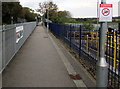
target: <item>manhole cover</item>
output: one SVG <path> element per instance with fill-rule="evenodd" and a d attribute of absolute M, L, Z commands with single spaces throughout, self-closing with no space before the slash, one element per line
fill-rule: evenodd
<path fill-rule="evenodd" d="M 70 78 L 74 80 L 81 80 L 82 79 L 79 74 L 74 75 L 70 74 L 69 73 Z"/>

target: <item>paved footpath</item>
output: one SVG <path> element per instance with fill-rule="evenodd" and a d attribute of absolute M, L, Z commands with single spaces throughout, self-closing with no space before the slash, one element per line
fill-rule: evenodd
<path fill-rule="evenodd" d="M 3 87 L 74 87 L 76 86 L 72 80 L 70 78 L 68 74 L 68 72 L 59 54 L 54 46 L 53 42 L 52 41 L 48 35 L 46 31 L 42 26 L 38 26 L 22 47 L 17 54 L 13 59 L 12 61 L 8 66 L 3 73 Z"/>

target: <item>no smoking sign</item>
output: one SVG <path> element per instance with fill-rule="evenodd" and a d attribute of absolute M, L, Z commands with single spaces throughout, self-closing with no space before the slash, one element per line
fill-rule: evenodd
<path fill-rule="evenodd" d="M 108 8 L 104 8 L 102 11 L 102 13 L 104 16 L 108 16 L 110 14 L 110 10 Z"/>
<path fill-rule="evenodd" d="M 100 8 L 99 12 L 100 10 L 99 17 L 99 22 L 112 22 L 112 4 L 100 4 Z"/>

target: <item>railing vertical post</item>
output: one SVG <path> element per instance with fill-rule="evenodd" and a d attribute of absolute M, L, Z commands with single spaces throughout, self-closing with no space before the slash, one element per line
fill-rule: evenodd
<path fill-rule="evenodd" d="M 120 45 L 119 43 L 118 45 L 118 52 L 119 56 L 118 54 L 119 58 L 118 60 L 120 60 Z M 118 42 L 120 43 L 120 27 L 119 29 L 119 31 L 117 37 L 118 35 Z M 118 62 L 118 69 L 120 69 L 120 62 Z M 118 82 L 119 84 L 120 82 L 120 76 L 118 76 Z M 120 71 L 118 71 L 118 75 L 120 75 Z M 118 88 L 120 88 L 120 85 L 118 84 Z M 119 28 L 120 26 L 120 22 L 119 24 Z"/>
<path fill-rule="evenodd" d="M 70 42 L 70 50 L 71 48 L 71 43 L 72 37 L 71 39 L 72 33 L 72 26 L 70 24 L 70 36 L 69 34 Z"/>
<path fill-rule="evenodd" d="M 81 35 L 82 30 L 81 32 L 82 28 L 82 26 L 80 24 L 79 35 L 79 59 L 81 55 L 81 44 L 82 40 L 81 37 L 82 33 Z"/>
<path fill-rule="evenodd" d="M 118 34 L 120 34 L 120 23 L 118 23 Z"/>
<path fill-rule="evenodd" d="M 65 25 L 63 25 L 63 40 L 65 43 L 65 33 L 66 35 L 65 31 L 66 33 L 65 29 Z"/>
<path fill-rule="evenodd" d="M 106 36 L 107 24 L 106 22 L 101 22 L 100 37 L 100 51 L 99 49 L 100 55 L 97 63 L 97 67 L 96 82 L 96 87 L 99 88 L 103 88 L 101 87 L 106 88 L 107 88 L 108 82 L 108 65 L 105 58 L 105 44 L 106 38 L 105 40 Z M 101 0 L 101 4 L 105 4 L 106 2 L 106 0 Z"/>
<path fill-rule="evenodd" d="M 1 37 L 0 41 L 1 45 L 0 46 L 1 51 L 3 51 L 2 48 L 3 44 L 2 37 L 3 39 L 2 35 L 2 31 L 0 31 L 0 39 Z M 0 72 L 2 69 L 2 64 L 3 66 L 2 62 L 3 58 L 2 56 L 2 52 L 0 52 L 0 56 L 1 54 L 0 59 Z M 2 89 L 2 73 L 0 73 L 0 88 Z M 0 25 L 2 25 L 2 13 L 0 13 Z M 2 12 L 2 2 L 0 0 L 0 12 Z M 2 30 L 1 28 L 0 30 Z M 3 27 L 2 26 L 2 28 L 3 28 Z"/>
<path fill-rule="evenodd" d="M 67 39 L 69 39 L 69 31 L 67 29 L 66 33 L 67 31 Z"/>

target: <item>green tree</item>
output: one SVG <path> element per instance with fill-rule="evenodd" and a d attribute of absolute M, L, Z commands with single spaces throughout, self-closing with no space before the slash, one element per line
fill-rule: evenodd
<path fill-rule="evenodd" d="M 24 19 L 26 19 L 26 21 L 35 21 L 35 17 L 39 15 L 35 13 L 34 10 L 31 9 L 27 7 L 22 7 L 20 4 L 20 2 L 3 2 L 2 5 L 2 10 L 3 8 L 2 13 L 2 20 L 3 24 L 10 24 L 11 22 L 11 18 L 12 16 L 14 21 L 12 22 L 16 23 L 23 22 Z"/>
<path fill-rule="evenodd" d="M 23 10 L 23 15 L 25 20 L 26 18 L 27 22 L 34 21 L 36 19 L 34 18 L 38 16 L 39 15 L 34 13 L 34 12 L 35 11 L 27 7 L 24 7 Z"/>
<path fill-rule="evenodd" d="M 17 22 L 17 17 L 20 17 L 22 12 L 22 7 L 19 2 L 3 2 L 2 5 L 2 10 L 3 8 L 2 13 L 2 19 L 3 23 L 5 23 L 10 24 L 11 22 L 11 17 L 14 17 L 14 22 Z"/>
<path fill-rule="evenodd" d="M 58 13 L 58 17 L 60 22 L 58 23 L 66 23 L 71 17 L 71 15 L 69 11 L 59 11 Z"/>
<path fill-rule="evenodd" d="M 91 30 L 93 30 L 94 26 L 92 23 L 83 23 L 82 27 L 83 25 L 83 28 Z"/>
<path fill-rule="evenodd" d="M 49 21 L 50 20 L 55 23 L 61 23 L 72 22 L 76 22 L 76 20 L 71 19 L 71 15 L 69 11 L 58 11 L 58 6 L 51 1 L 47 2 L 39 3 L 39 9 L 37 9 L 38 13 L 39 11 L 41 15 L 43 15 L 44 18 L 48 18 L 47 16 L 49 16 Z"/>
<path fill-rule="evenodd" d="M 38 7 L 37 12 L 39 12 L 41 16 L 43 16 L 47 17 L 46 14 L 47 16 L 47 12 L 54 12 L 55 13 L 58 9 L 57 5 L 55 4 L 51 1 L 47 2 L 39 3 L 39 9 Z"/>

